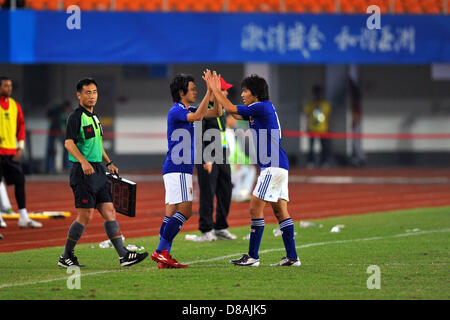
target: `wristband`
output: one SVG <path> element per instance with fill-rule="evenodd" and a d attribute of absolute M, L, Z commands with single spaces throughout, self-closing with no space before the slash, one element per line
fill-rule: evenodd
<path fill-rule="evenodd" d="M 107 165 L 106 163 L 106 167 L 111 166 L 109 165 L 113 164 L 113 161 L 110 161 Z"/>
<path fill-rule="evenodd" d="M 20 149 L 24 149 L 25 141 L 24 140 L 20 140 L 19 142 L 18 140 L 18 148 Z"/>

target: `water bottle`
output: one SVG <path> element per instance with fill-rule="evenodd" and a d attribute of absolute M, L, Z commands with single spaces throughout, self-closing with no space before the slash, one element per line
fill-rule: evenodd
<path fill-rule="evenodd" d="M 107 240 L 100 242 L 99 245 L 100 248 L 110 248 L 112 244 L 110 241 L 111 240 Z"/>

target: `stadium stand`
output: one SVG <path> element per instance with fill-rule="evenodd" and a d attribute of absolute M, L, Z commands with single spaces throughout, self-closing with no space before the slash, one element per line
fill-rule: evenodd
<path fill-rule="evenodd" d="M 148 1 L 143 1 L 142 8 L 145 11 L 162 11 L 163 9 L 163 1 L 161 0 L 146 0 Z"/>
<path fill-rule="evenodd" d="M 35 0 L 33 1 L 27 1 L 27 7 L 31 9 L 38 10 L 46 10 L 44 9 L 51 10 L 58 10 L 59 8 L 59 4 L 58 0 L 52 0 L 54 1 L 46 0 Z M 56 7 L 55 5 L 56 3 Z"/>
<path fill-rule="evenodd" d="M 367 8 L 371 5 L 376 5 L 380 7 L 381 13 L 408 14 L 435 14 L 450 13 L 449 0 L 397 0 L 393 1 L 389 0 L 185 0 L 181 1 L 177 0 L 25 0 L 26 8 L 37 10 L 61 10 L 73 4 L 79 5 L 82 10 L 99 10 L 134 11 L 166 11 L 189 12 L 230 12 L 234 13 L 239 12 L 249 13 L 253 12 L 266 13 L 311 13 L 316 14 L 331 13 L 354 14 L 366 13 Z M 4 4 L 7 0 L 0 0 L 0 6 Z"/>
<path fill-rule="evenodd" d="M 132 1 L 126 0 L 116 0 L 115 5 L 115 10 L 120 11 L 140 11 L 141 7 L 141 1 L 139 0 Z"/>

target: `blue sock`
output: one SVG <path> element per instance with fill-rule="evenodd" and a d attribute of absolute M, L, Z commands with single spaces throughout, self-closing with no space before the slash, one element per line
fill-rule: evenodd
<path fill-rule="evenodd" d="M 297 255 L 295 244 L 294 224 L 291 218 L 287 218 L 289 219 L 284 220 L 279 223 L 281 232 L 282 232 L 282 236 L 284 244 L 286 250 L 287 258 L 293 259 L 296 260 L 298 256 Z"/>
<path fill-rule="evenodd" d="M 160 239 L 161 239 L 163 234 L 168 221 L 169 221 L 170 217 L 165 216 L 161 226 L 160 229 Z M 171 244 L 170 242 L 170 246 L 171 248 Z M 170 254 L 170 250 L 169 248 L 169 252 Z"/>
<path fill-rule="evenodd" d="M 168 221 L 169 221 L 170 217 L 165 216 L 161 226 L 160 229 L 160 239 L 162 236 L 164 231 Z"/>
<path fill-rule="evenodd" d="M 261 241 L 264 229 L 264 218 L 260 219 L 252 219 L 251 222 L 251 230 L 249 248 L 249 253 L 248 253 L 251 257 L 255 259 L 259 259 L 259 255 L 258 254 Z"/>
<path fill-rule="evenodd" d="M 163 250 L 170 250 L 172 243 L 173 240 L 180 230 L 182 226 L 186 221 L 186 217 L 182 214 L 178 212 L 177 212 L 168 220 L 163 232 L 160 242 L 156 250 L 157 252 L 161 252 Z"/>

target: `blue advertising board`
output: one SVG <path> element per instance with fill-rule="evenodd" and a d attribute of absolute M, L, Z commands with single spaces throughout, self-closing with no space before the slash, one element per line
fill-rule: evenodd
<path fill-rule="evenodd" d="M 1 12 L 0 19 L 1 26 L 6 24 L 10 31 L 0 28 L 0 42 L 6 47 L 0 54 L 0 61 L 12 63 L 85 63 L 154 64 L 177 63 L 243 63 L 254 62 L 300 64 L 336 63 L 383 64 L 401 64 L 450 62 L 450 20 L 449 16 L 395 15 L 381 15 L 381 29 L 370 29 L 365 25 L 369 15 L 306 15 L 284 14 L 223 14 L 177 13 L 81 12 L 79 18 L 79 29 L 70 29 L 67 24 L 72 14 L 61 12 L 20 10 L 13 12 Z"/>

